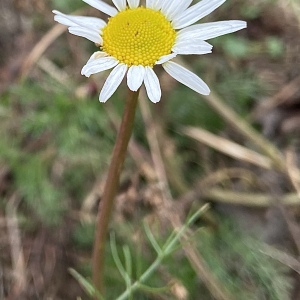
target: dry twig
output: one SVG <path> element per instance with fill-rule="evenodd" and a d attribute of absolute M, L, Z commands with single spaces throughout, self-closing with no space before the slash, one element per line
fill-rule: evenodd
<path fill-rule="evenodd" d="M 6 209 L 6 214 L 7 228 L 10 242 L 11 254 L 13 269 L 14 280 L 13 287 L 12 291 L 14 296 L 17 298 L 26 290 L 27 286 L 27 282 L 26 267 L 22 247 L 21 236 L 18 225 L 17 213 L 16 212 L 19 200 L 16 194 L 13 194 L 9 200 Z"/>
<path fill-rule="evenodd" d="M 34 65 L 40 58 L 43 54 L 49 47 L 62 33 L 66 31 L 66 27 L 60 24 L 56 24 L 51 30 L 46 33 L 43 37 L 35 46 L 24 61 L 23 66 L 22 64 L 20 75 L 21 79 L 22 79 L 26 78 Z"/>
<path fill-rule="evenodd" d="M 294 187 L 298 194 L 298 195 L 300 199 L 300 171 L 298 167 L 297 166 L 297 160 L 296 156 L 294 152 L 290 147 L 286 152 L 286 160 L 287 172 Z"/>
<path fill-rule="evenodd" d="M 240 160 L 268 169 L 272 169 L 272 161 L 267 157 L 247 148 L 237 144 L 227 139 L 220 137 L 209 132 L 208 131 L 198 127 L 183 127 L 182 132 L 188 136 L 197 140 L 215 149 L 236 159 Z"/>
<path fill-rule="evenodd" d="M 230 204 L 242 205 L 252 207 L 259 207 L 263 208 L 268 207 L 274 203 L 272 196 L 267 194 L 251 193 L 245 193 L 230 191 L 222 189 L 216 188 L 211 189 L 203 190 L 203 197 L 212 201 Z M 282 205 L 293 206 L 299 206 L 300 202 L 299 198 L 297 194 L 292 193 L 284 195 L 280 198 L 280 202 Z"/>
<path fill-rule="evenodd" d="M 266 255 L 276 260 L 290 268 L 296 272 L 300 275 L 300 264 L 299 260 L 287 253 L 283 251 L 277 249 L 273 247 L 266 245 L 259 251 Z"/>

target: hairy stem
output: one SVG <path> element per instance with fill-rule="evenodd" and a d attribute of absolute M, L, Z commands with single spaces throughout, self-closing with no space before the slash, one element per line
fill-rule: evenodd
<path fill-rule="evenodd" d="M 97 217 L 92 261 L 93 273 L 93 284 L 103 297 L 104 295 L 104 271 L 105 245 L 110 217 L 113 207 L 114 199 L 118 188 L 120 175 L 125 158 L 129 141 L 132 133 L 133 126 L 139 91 L 135 92 L 129 91 L 126 101 L 124 112 L 122 120 L 117 137 L 112 156 L 112 158 L 104 191 L 99 205 Z M 98 299 L 96 295 L 95 299 Z"/>

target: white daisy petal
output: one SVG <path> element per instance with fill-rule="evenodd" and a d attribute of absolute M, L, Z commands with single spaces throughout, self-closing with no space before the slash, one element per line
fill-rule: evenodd
<path fill-rule="evenodd" d="M 83 75 L 87 77 L 88 77 L 93 74 L 94 74 L 107 70 L 111 69 L 116 66 L 119 62 L 118 60 L 110 56 L 105 57 L 101 57 L 94 59 L 91 58 L 96 55 L 96 56 L 98 55 L 94 53 L 92 56 L 83 68 L 82 67 L 81 74 Z"/>
<path fill-rule="evenodd" d="M 163 4 L 164 0 L 146 0 L 146 7 L 149 8 L 154 9 L 152 10 L 157 10 L 161 9 L 161 8 Z"/>
<path fill-rule="evenodd" d="M 185 37 L 191 39 L 198 38 L 204 40 L 211 39 L 223 35 L 237 31 L 243 29 L 247 27 L 247 23 L 243 21 L 235 20 L 229 21 L 223 21 L 206 23 L 193 25 L 188 27 L 181 30 L 177 33 L 177 40 L 184 39 Z"/>
<path fill-rule="evenodd" d="M 145 69 L 145 75 L 144 82 L 147 94 L 150 100 L 154 103 L 156 103 L 160 101 L 161 95 L 161 90 L 158 78 L 154 72 L 153 69 L 147 66 Z"/>
<path fill-rule="evenodd" d="M 127 0 L 128 2 L 129 7 L 132 8 L 137 8 L 139 6 L 140 2 L 140 0 Z"/>
<path fill-rule="evenodd" d="M 180 29 L 188 26 L 196 22 L 202 18 L 209 14 L 225 2 L 227 0 L 203 0 L 190 7 L 180 14 L 179 14 L 174 18 L 172 22 L 172 26 L 176 29 Z"/>
<path fill-rule="evenodd" d="M 128 68 L 125 64 L 118 64 L 112 71 L 106 80 L 102 89 L 99 96 L 99 101 L 101 102 L 105 102 L 109 99 L 119 86 L 121 83 L 125 75 Z"/>
<path fill-rule="evenodd" d="M 126 0 L 112 0 L 114 4 L 117 8 L 119 11 L 125 10 L 126 8 Z"/>
<path fill-rule="evenodd" d="M 133 91 L 137 91 L 141 86 L 143 82 L 145 74 L 145 67 L 140 65 L 136 66 L 131 66 L 128 71 L 127 76 L 127 84 L 130 90 Z"/>
<path fill-rule="evenodd" d="M 172 54 L 165 55 L 160 58 L 155 64 L 158 65 L 162 64 L 172 59 L 177 56 L 177 53 L 170 53 Z"/>
<path fill-rule="evenodd" d="M 146 0 L 146 7 L 149 8 L 153 9 L 155 6 L 156 0 Z"/>
<path fill-rule="evenodd" d="M 119 12 L 115 8 L 100 0 L 82 0 L 86 3 L 104 13 L 110 16 L 113 16 L 117 14 Z"/>
<path fill-rule="evenodd" d="M 199 37 L 195 34 L 188 32 L 183 32 L 184 29 L 180 31 L 177 34 L 174 46 L 178 44 L 182 44 L 184 43 L 191 42 L 195 39 L 201 40 L 204 44 L 209 45 L 210 45 L 209 43 L 204 41 L 201 37 Z M 189 26 L 187 29 L 193 26 Z"/>
<path fill-rule="evenodd" d="M 102 51 L 97 51 L 93 53 L 89 59 L 86 64 L 87 64 L 96 60 L 97 59 L 101 57 L 105 57 L 109 56 L 108 54 Z"/>
<path fill-rule="evenodd" d="M 171 20 L 172 20 L 178 15 L 185 11 L 191 4 L 193 0 L 184 0 L 186 1 L 181 1 L 179 2 L 177 7 L 170 16 Z"/>
<path fill-rule="evenodd" d="M 179 13 L 181 13 L 189 7 L 193 0 L 173 0 L 171 4 L 167 1 L 164 2 L 161 9 L 168 19 L 169 20 L 173 20 L 174 17 Z"/>
<path fill-rule="evenodd" d="M 106 25 L 106 22 L 98 18 L 94 17 L 79 16 L 67 15 L 55 10 L 51 11 L 55 14 L 54 20 L 64 25 L 69 26 L 78 26 L 86 28 L 90 28 L 101 29 Z"/>
<path fill-rule="evenodd" d="M 204 95 L 208 95 L 210 92 L 210 90 L 206 83 L 196 75 L 192 72 L 174 62 L 168 61 L 168 62 L 162 65 L 166 72 L 175 79 L 193 90 L 199 93 Z"/>
<path fill-rule="evenodd" d="M 181 1 L 182 3 L 182 0 L 174 0 L 170 3 L 169 1 L 164 1 L 162 4 L 161 11 L 170 21 L 169 16 L 172 12 L 173 14 L 173 12 L 176 8 Z"/>
<path fill-rule="evenodd" d="M 92 30 L 90 29 L 77 26 L 73 26 L 75 27 L 69 27 L 69 29 L 68 29 L 70 33 L 78 36 L 83 37 L 97 44 L 101 44 L 100 45 L 104 42 L 103 41 L 100 35 L 96 30 Z"/>
<path fill-rule="evenodd" d="M 161 9 L 161 8 L 163 4 L 166 0 L 157 0 L 155 6 L 156 9 Z"/>
<path fill-rule="evenodd" d="M 191 54 L 199 54 L 197 55 L 211 53 L 212 51 L 213 46 L 206 42 L 201 39 L 186 39 L 180 38 L 178 42 L 177 41 L 171 50 L 177 54 L 184 54 L 182 55 Z"/>
<path fill-rule="evenodd" d="M 54 19 L 57 22 L 63 25 L 68 26 L 74 26 L 79 25 L 73 21 L 69 18 L 66 17 L 68 16 L 65 16 L 58 11 L 53 10 L 52 12 L 55 14 Z"/>
<path fill-rule="evenodd" d="M 184 43 L 175 45 L 172 49 L 176 54 L 187 55 L 200 55 L 207 54 L 212 52 L 212 46 L 208 45 L 204 45 L 202 40 L 201 40 L 197 43 L 196 44 L 196 40 L 192 41 L 188 42 L 190 43 Z"/>

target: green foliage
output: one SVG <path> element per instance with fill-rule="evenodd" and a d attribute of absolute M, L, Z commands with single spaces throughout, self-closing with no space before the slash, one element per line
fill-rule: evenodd
<path fill-rule="evenodd" d="M 72 238 L 75 245 L 77 245 L 77 247 L 84 249 L 91 249 L 92 244 L 93 244 L 95 229 L 94 223 L 80 223 L 74 229 Z"/>
<path fill-rule="evenodd" d="M 179 125 L 201 126 L 207 129 L 215 132 L 220 130 L 222 128 L 223 122 L 217 113 L 212 109 L 202 100 L 200 95 L 197 94 L 193 91 L 183 86 L 179 86 L 171 93 L 170 98 L 171 100 L 167 102 L 166 112 L 169 120 L 173 123 L 175 128 Z"/>
<path fill-rule="evenodd" d="M 83 195 L 94 181 L 95 175 L 101 173 L 101 168 L 106 166 L 107 158 L 110 154 L 114 132 L 107 130 L 107 118 L 97 101 L 75 99 L 69 94 L 60 90 L 51 89 L 29 82 L 11 89 L 10 97 L 18 107 L 19 113 L 14 109 L 10 102 L 3 102 L 3 109 L 7 109 L 7 114 L 1 120 L 0 158 L 12 169 L 15 187 L 23 198 L 27 206 L 31 208 L 39 219 L 47 225 L 59 225 L 68 203 L 66 201 L 70 196 L 77 200 L 81 200 Z"/>
<path fill-rule="evenodd" d="M 83 7 L 86 7 L 86 5 L 83 1 L 79 0 L 66 0 L 62 1 L 58 0 L 51 0 L 51 7 L 52 7 L 65 13 L 71 13 L 76 10 Z"/>
<path fill-rule="evenodd" d="M 240 11 L 242 18 L 249 19 L 255 19 L 261 16 L 262 13 L 264 9 L 266 9 L 270 6 L 274 5 L 278 0 L 262 0 L 254 3 L 255 2 L 250 2 L 246 1 L 244 2 L 240 2 L 242 3 L 240 6 Z"/>
<path fill-rule="evenodd" d="M 73 269 L 69 269 L 70 274 L 79 282 L 82 287 L 90 297 L 94 297 L 96 295 L 99 300 L 104 299 L 100 294 L 96 292 L 91 282 L 90 282 L 86 279 L 80 274 L 75 270 Z"/>
<path fill-rule="evenodd" d="M 132 243 L 127 242 L 125 246 L 118 242 L 114 234 L 111 235 L 110 244 L 111 252 L 107 256 L 107 264 L 110 268 L 106 272 L 110 278 L 107 278 L 107 283 L 110 288 L 107 295 L 107 299 L 115 299 L 119 300 L 132 299 L 150 299 L 147 295 L 168 293 L 169 289 L 168 286 L 156 287 L 152 286 L 162 286 L 165 280 L 159 275 L 154 273 L 162 266 L 165 259 L 169 257 L 180 248 L 180 238 L 197 219 L 208 209 L 208 205 L 205 205 L 196 212 L 190 216 L 184 225 L 177 230 L 171 231 L 169 237 L 164 240 L 160 246 L 149 227 L 145 223 L 144 227 L 147 238 L 154 257 L 151 263 L 146 261 L 150 258 L 141 252 L 137 252 L 138 247 Z M 90 294 L 94 292 L 93 288 L 88 281 L 76 272 L 72 271 L 73 276 L 83 285 L 87 293 Z M 120 275 L 116 278 L 111 275 L 115 273 L 116 267 Z M 125 290 L 120 289 L 120 285 L 125 285 Z M 111 258 L 116 266 L 111 266 Z"/>
<path fill-rule="evenodd" d="M 260 16 L 262 9 L 262 7 L 261 6 L 256 4 L 257 5 L 249 5 L 249 3 L 245 2 L 244 5 L 241 6 L 240 11 L 241 14 L 243 18 L 250 19 L 254 19 Z"/>
<path fill-rule="evenodd" d="M 212 299 L 206 287 L 196 275 L 192 265 L 182 253 L 178 240 L 188 227 L 195 232 L 190 243 L 197 246 L 199 251 L 213 276 L 217 277 L 222 285 L 237 299 L 256 300 L 254 299 L 284 300 L 289 299 L 290 283 L 287 277 L 287 268 L 263 253 L 264 243 L 241 232 L 236 224 L 227 220 L 220 220 L 220 226 L 217 232 L 204 228 L 191 227 L 201 210 L 187 220 L 186 224 L 176 232 L 169 233 L 169 238 L 158 233 L 154 235 L 150 228 L 145 226 L 145 235 L 150 243 L 150 248 L 145 248 L 145 241 L 141 241 L 137 244 L 127 239 L 124 246 L 123 238 L 111 236 L 111 251 L 107 252 L 106 284 L 110 287 L 107 293 L 108 299 L 152 299 L 151 294 L 157 294 L 173 300 L 165 274 L 169 274 L 168 277 L 178 280 L 188 291 L 190 300 L 198 300 L 201 293 L 203 299 Z M 140 251 L 138 246 L 142 242 Z M 87 290 L 91 289 L 88 284 Z M 125 290 L 120 287 L 125 286 Z M 80 282 L 85 279 L 81 278 Z"/>
<path fill-rule="evenodd" d="M 251 48 L 248 40 L 234 35 L 230 35 L 225 37 L 221 37 L 218 41 L 218 43 L 221 43 L 221 46 L 226 54 L 232 57 L 237 58 L 246 58 L 249 54 Z M 222 39 L 222 44 L 221 42 Z"/>
<path fill-rule="evenodd" d="M 62 202 L 63 196 L 59 190 L 57 190 L 51 181 L 47 173 L 47 167 L 40 157 L 30 157 L 27 161 L 19 164 L 15 170 L 16 185 L 19 191 L 23 196 L 25 201 L 44 222 L 49 225 L 60 225 L 60 219 L 66 207 L 66 203 Z"/>
<path fill-rule="evenodd" d="M 271 258 L 263 254 L 260 250 L 264 249 L 264 243 L 256 239 L 249 237 L 238 230 L 236 224 L 223 220 L 217 233 L 217 234 L 207 231 L 203 231 L 199 232 L 199 246 L 201 252 L 212 271 L 219 279 L 237 298 L 248 299 L 257 299 L 280 300 L 289 299 L 290 283 L 287 277 L 287 268 Z"/>
<path fill-rule="evenodd" d="M 268 54 L 273 58 L 277 58 L 282 56 L 284 52 L 284 45 L 283 41 L 279 38 L 275 36 L 268 36 L 266 40 Z"/>
<path fill-rule="evenodd" d="M 219 93 L 226 102 L 230 107 L 234 107 L 234 110 L 241 115 L 245 116 L 249 113 L 249 109 L 253 104 L 253 100 L 259 96 L 263 90 L 262 86 L 259 82 L 255 75 L 250 71 L 246 72 L 244 71 L 242 72 L 238 70 L 232 74 L 232 71 L 228 70 L 223 70 L 223 71 L 219 78 L 218 83 L 216 87 Z"/>

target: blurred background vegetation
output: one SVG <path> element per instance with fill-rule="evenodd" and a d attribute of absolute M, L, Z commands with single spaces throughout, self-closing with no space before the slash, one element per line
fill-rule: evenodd
<path fill-rule="evenodd" d="M 116 246 L 122 262 L 127 259 L 121 255 L 124 244 L 128 246 L 132 257 L 132 281 L 137 280 L 155 259 L 155 253 L 141 224 L 148 224 L 159 245 L 163 245 L 173 229 L 170 220 L 175 213 L 184 224 L 190 214 L 209 202 L 211 207 L 189 228 L 188 239 L 163 261 L 154 274 L 131 299 L 270 299 L 274 300 L 299 299 L 300 247 L 299 210 L 300 178 L 297 166 L 299 157 L 300 98 L 300 3 L 296 0 L 228 0 L 224 5 L 203 20 L 207 22 L 234 19 L 247 20 L 248 29 L 211 40 L 214 47 L 211 55 L 182 58 L 182 62 L 207 82 L 214 93 L 208 97 L 203 97 L 174 81 L 158 68 L 157 72 L 162 82 L 163 97 L 160 103 L 153 105 L 142 94 L 132 141 L 122 177 L 111 227 L 116 237 Z M 100 74 L 88 79 L 80 75 L 80 70 L 96 47 L 92 43 L 66 33 L 63 27 L 54 23 L 52 9 L 70 13 L 105 17 L 79 0 L 1 0 L 0 9 L 0 228 L 0 299 L 90 299 L 87 292 L 68 269 L 73 268 L 87 280 L 91 275 L 90 259 L 92 248 L 95 218 L 123 106 L 125 85 L 121 86 L 105 105 L 98 102 L 98 94 L 107 74 Z M 106 269 L 107 299 L 116 299 L 127 288 L 108 247 Z M 162 210 L 166 196 L 171 195 L 174 211 Z M 256 130 L 253 139 L 242 130 L 245 126 Z M 189 255 L 191 249 L 196 250 L 196 259 L 205 272 Z M 266 146 L 261 147 L 255 139 L 261 140 Z M 226 110 L 238 119 L 229 118 Z"/>

